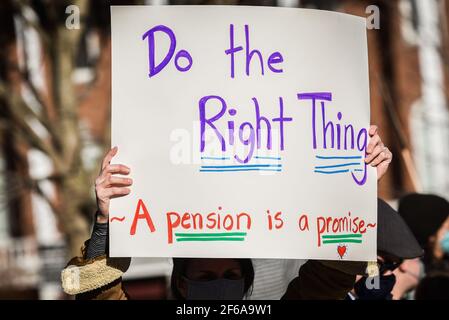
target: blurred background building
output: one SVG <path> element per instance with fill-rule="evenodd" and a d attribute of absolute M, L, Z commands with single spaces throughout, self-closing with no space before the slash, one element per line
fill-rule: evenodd
<path fill-rule="evenodd" d="M 311 8 L 337 11 L 367 17 L 372 124 L 378 124 L 383 141 L 393 151 L 394 159 L 389 171 L 380 183 L 379 196 L 390 201 L 412 191 L 435 193 L 449 198 L 449 47 L 449 0 L 227 0 L 218 1 L 184 0 L 116 1 L 92 0 L 2 0 L 0 7 L 0 298 L 58 299 L 65 298 L 60 287 L 60 271 L 89 236 L 95 205 L 93 182 L 102 156 L 109 147 L 109 126 L 111 90 L 109 5 L 118 4 L 185 5 L 196 4 L 256 5 Z M 125 279 L 125 284 L 134 297 L 159 299 L 167 296 L 167 277 L 171 271 L 168 259 L 135 259 Z M 73 9 L 74 4 L 80 13 L 80 28 L 68 29 L 65 21 Z"/>

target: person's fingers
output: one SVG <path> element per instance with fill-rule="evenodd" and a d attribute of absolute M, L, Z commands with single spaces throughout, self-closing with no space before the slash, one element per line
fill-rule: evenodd
<path fill-rule="evenodd" d="M 109 150 L 109 151 L 104 158 L 102 162 L 101 170 L 102 170 L 109 164 L 113 157 L 117 154 L 118 148 L 116 146 Z"/>
<path fill-rule="evenodd" d="M 128 195 L 131 191 L 129 188 L 123 187 L 111 187 L 113 188 L 109 188 L 105 189 L 104 196 L 111 199 L 111 198 L 115 198 L 124 196 Z"/>
<path fill-rule="evenodd" d="M 111 176 L 111 174 L 106 172 L 102 171 L 100 175 L 96 178 L 95 182 L 95 186 L 99 186 L 103 184 L 103 182 Z"/>
<path fill-rule="evenodd" d="M 381 151 L 376 158 L 372 160 L 370 164 L 372 167 L 376 167 L 377 166 L 381 163 L 387 159 L 387 154 L 385 151 Z"/>
<path fill-rule="evenodd" d="M 103 172 L 101 172 L 101 174 L 96 178 L 95 182 L 95 186 L 96 190 L 101 187 L 103 187 L 103 182 L 111 176 L 111 174 Z"/>
<path fill-rule="evenodd" d="M 371 136 L 375 136 L 373 135 L 377 134 L 378 130 L 378 127 L 375 125 L 371 125 L 369 129 L 369 135 Z"/>
<path fill-rule="evenodd" d="M 389 164 L 391 162 L 393 157 L 393 153 L 390 151 L 388 147 L 384 146 L 384 151 L 386 154 L 386 158 L 388 161 Z"/>
<path fill-rule="evenodd" d="M 112 164 L 114 165 L 108 164 L 104 169 L 102 175 L 113 174 L 117 174 L 128 175 L 130 172 L 130 168 L 122 164 Z"/>
<path fill-rule="evenodd" d="M 369 164 L 370 163 L 382 152 L 383 152 L 385 147 L 381 145 L 377 145 L 372 151 L 372 152 L 369 153 L 365 159 L 365 162 Z"/>
<path fill-rule="evenodd" d="M 374 167 L 379 165 L 382 164 L 388 166 L 392 159 L 392 154 L 387 147 L 383 147 L 382 151 L 379 154 L 370 164 Z"/>
<path fill-rule="evenodd" d="M 125 187 L 127 186 L 131 186 L 133 182 L 131 178 L 125 178 L 113 176 L 110 176 L 104 180 L 101 185 L 104 187 L 118 186 L 122 187 L 121 186 Z"/>
<path fill-rule="evenodd" d="M 381 139 L 379 135 L 375 134 L 377 135 L 372 136 L 369 141 L 367 148 L 367 152 L 368 154 L 372 153 L 376 146 L 381 143 Z"/>
<path fill-rule="evenodd" d="M 389 166 L 392 161 L 393 155 L 386 146 L 385 148 L 384 146 L 384 150 L 380 153 L 378 157 L 371 162 L 371 166 L 376 167 L 377 171 L 377 179 L 379 180 L 384 176 L 387 171 Z"/>
<path fill-rule="evenodd" d="M 110 179 L 113 173 L 114 174 L 118 174 L 127 175 L 130 173 L 130 169 L 126 166 L 119 164 L 115 165 L 107 165 L 103 171 L 101 172 L 100 176 L 97 177 L 95 181 L 95 186 L 100 186 L 105 187 L 108 186 L 104 184 L 106 180 Z"/>

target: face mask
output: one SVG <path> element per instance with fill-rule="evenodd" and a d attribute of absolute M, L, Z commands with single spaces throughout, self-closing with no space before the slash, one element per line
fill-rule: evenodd
<path fill-rule="evenodd" d="M 388 300 L 392 298 L 391 292 L 395 284 L 395 274 L 389 275 L 380 275 L 379 279 L 369 278 L 367 283 L 367 277 L 363 277 L 355 283 L 354 289 L 357 295 L 359 300 Z"/>
<path fill-rule="evenodd" d="M 441 248 L 443 252 L 447 255 L 449 255 L 449 231 L 447 231 L 444 235 L 440 243 Z"/>
<path fill-rule="evenodd" d="M 187 284 L 187 300 L 242 300 L 244 293 L 244 279 L 232 280 L 220 278 L 221 279 L 217 279 L 208 281 L 197 281 L 186 279 L 185 280 Z"/>

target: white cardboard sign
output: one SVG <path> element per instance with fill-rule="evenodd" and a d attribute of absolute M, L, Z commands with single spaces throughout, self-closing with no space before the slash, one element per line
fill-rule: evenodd
<path fill-rule="evenodd" d="M 366 27 L 364 18 L 344 14 L 313 10 L 259 7 L 203 6 L 120 6 L 111 8 L 112 24 L 112 145 L 120 147 L 114 162 L 129 165 L 134 183 L 128 196 L 111 200 L 110 216 L 110 256 L 159 257 L 310 258 L 320 259 L 372 260 L 376 258 L 377 189 L 375 168 L 365 166 L 364 159 L 370 117 Z"/>

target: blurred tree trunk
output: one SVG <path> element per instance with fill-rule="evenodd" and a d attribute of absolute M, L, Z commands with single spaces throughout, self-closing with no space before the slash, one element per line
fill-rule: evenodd
<path fill-rule="evenodd" d="M 68 29 L 63 21 L 57 25 L 54 36 L 50 42 L 53 72 L 53 91 L 55 104 L 58 108 L 58 118 L 59 126 L 58 131 L 60 139 L 59 144 L 59 160 L 62 167 L 58 171 L 62 173 L 64 178 L 56 180 L 60 191 L 60 201 L 58 206 L 59 220 L 63 229 L 68 237 L 71 255 L 75 255 L 79 250 L 80 245 L 89 237 L 88 223 L 81 211 L 84 205 L 89 202 L 90 197 L 88 191 L 91 184 L 88 178 L 88 174 L 83 170 L 81 155 L 81 146 L 77 108 L 78 104 L 72 77 L 75 67 L 75 60 L 81 37 L 85 29 L 84 18 L 88 13 L 88 0 L 79 0 L 71 2 L 79 8 L 80 18 L 80 27 L 76 29 Z"/>

